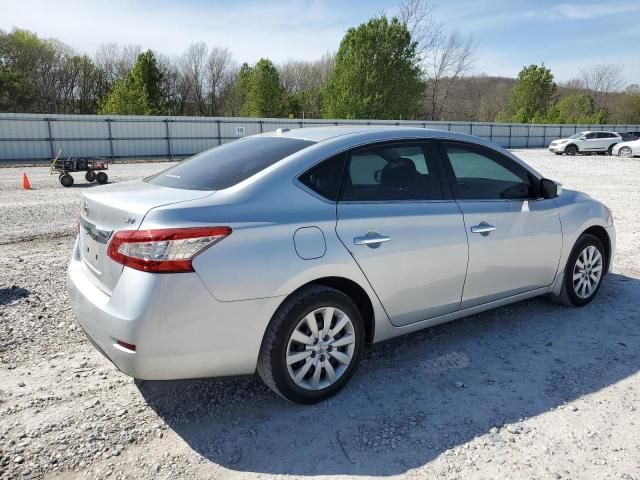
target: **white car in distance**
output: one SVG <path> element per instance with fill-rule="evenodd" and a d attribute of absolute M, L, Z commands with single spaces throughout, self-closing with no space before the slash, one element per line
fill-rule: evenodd
<path fill-rule="evenodd" d="M 617 132 L 601 131 L 586 131 L 574 134 L 567 138 L 552 141 L 549 146 L 549 151 L 559 155 L 565 154 L 568 155 L 574 155 L 582 153 L 606 153 L 611 154 L 615 145 L 623 141 L 623 138 Z"/>
<path fill-rule="evenodd" d="M 629 157 L 640 156 L 640 139 L 624 142 L 615 145 L 612 151 L 612 154 L 617 156 L 631 158 Z"/>

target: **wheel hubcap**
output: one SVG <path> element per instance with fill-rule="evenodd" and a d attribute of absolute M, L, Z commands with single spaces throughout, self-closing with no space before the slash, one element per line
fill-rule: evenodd
<path fill-rule="evenodd" d="M 627 147 L 623 147 L 620 151 L 620 155 L 626 157 L 631 156 L 631 149 Z"/>
<path fill-rule="evenodd" d="M 355 349 L 355 333 L 352 321 L 343 311 L 333 307 L 321 307 L 311 312 L 299 321 L 292 333 L 287 346 L 286 359 L 288 373 L 295 384 L 302 388 L 309 390 L 319 390 L 328 387 L 334 383 L 345 373 L 352 361 Z"/>
<path fill-rule="evenodd" d="M 591 245 L 583 249 L 577 259 L 573 271 L 573 287 L 576 294 L 579 298 L 585 299 L 590 297 L 595 291 L 601 280 L 603 263 L 600 251 L 595 246 Z"/>

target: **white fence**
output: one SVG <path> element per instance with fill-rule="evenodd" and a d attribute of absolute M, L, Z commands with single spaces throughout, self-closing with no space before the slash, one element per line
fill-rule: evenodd
<path fill-rule="evenodd" d="M 99 156 L 113 158 L 181 158 L 247 135 L 271 131 L 281 128 L 301 128 L 331 125 L 385 125 L 408 126 L 454 131 L 483 137 L 508 148 L 537 148 L 547 146 L 551 140 L 591 129 L 618 131 L 640 131 L 640 125 L 556 125 L 415 121 L 365 120 L 269 119 L 230 117 L 183 117 L 72 115 L 0 114 L 0 162 L 45 160 L 53 157 L 59 148 L 64 148 L 65 155 L 84 156 Z"/>

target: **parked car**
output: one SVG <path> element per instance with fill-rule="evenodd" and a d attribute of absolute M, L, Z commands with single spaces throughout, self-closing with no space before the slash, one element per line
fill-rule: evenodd
<path fill-rule="evenodd" d="M 623 142 L 625 142 L 637 140 L 640 138 L 639 136 L 633 133 L 618 132 L 621 137 Z"/>
<path fill-rule="evenodd" d="M 552 141 L 549 146 L 549 150 L 558 155 L 566 154 L 567 155 L 575 155 L 581 153 L 611 153 L 613 146 L 618 143 L 623 141 L 622 137 L 617 132 L 599 131 L 586 131 L 574 134 L 567 138 Z"/>
<path fill-rule="evenodd" d="M 615 145 L 612 151 L 612 154 L 622 157 L 629 157 L 640 156 L 640 139 L 636 139 L 636 140 L 624 142 Z"/>
<path fill-rule="evenodd" d="M 505 150 L 481 138 L 450 132 L 411 128 L 357 127 L 308 128 L 251 136 L 208 150 L 146 179 L 98 187 L 83 192 L 78 236 L 68 270 L 69 297 L 80 326 L 98 349 L 126 374 L 141 379 L 175 379 L 247 374 L 257 372 L 268 386 L 288 400 L 304 403 L 320 401 L 339 391 L 354 373 L 366 343 L 377 342 L 545 293 L 568 305 L 581 306 L 593 300 L 611 266 L 616 238 L 611 213 L 604 205 L 583 193 L 563 189 Z"/>

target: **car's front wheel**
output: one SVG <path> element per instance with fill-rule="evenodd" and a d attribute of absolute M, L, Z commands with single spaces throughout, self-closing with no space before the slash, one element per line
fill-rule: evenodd
<path fill-rule="evenodd" d="M 607 266 L 605 249 L 600 239 L 592 234 L 583 234 L 578 239 L 569 257 L 565 270 L 563 287 L 560 299 L 563 303 L 572 306 L 582 306 L 591 302 L 596 295 L 601 285 Z"/>
<path fill-rule="evenodd" d="M 568 145 L 565 149 L 564 153 L 567 155 L 575 155 L 578 153 L 578 149 L 577 146 L 573 145 Z"/>
<path fill-rule="evenodd" d="M 360 311 L 351 298 L 337 290 L 319 285 L 312 285 L 293 294 L 283 302 L 269 324 L 262 343 L 257 369 L 260 376 L 269 387 L 281 396 L 290 401 L 307 404 L 321 401 L 335 394 L 346 385 L 358 365 L 364 342 L 364 328 Z"/>

